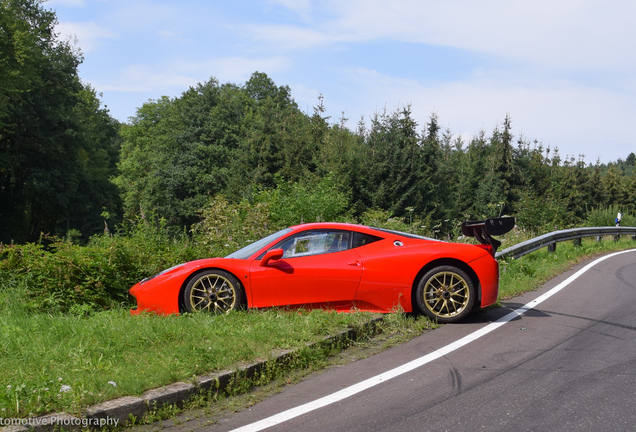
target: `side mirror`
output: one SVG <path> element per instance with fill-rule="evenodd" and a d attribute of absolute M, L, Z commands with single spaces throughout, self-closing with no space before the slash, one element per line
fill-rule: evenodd
<path fill-rule="evenodd" d="M 268 251 L 267 251 L 263 257 L 259 265 L 262 267 L 266 267 L 271 260 L 275 261 L 281 259 L 284 253 L 283 249 L 273 249 Z"/>

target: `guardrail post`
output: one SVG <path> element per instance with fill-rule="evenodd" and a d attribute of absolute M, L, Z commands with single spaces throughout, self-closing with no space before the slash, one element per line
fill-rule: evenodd
<path fill-rule="evenodd" d="M 620 240 L 620 235 L 614 235 L 614 241 L 616 242 Z"/>
<path fill-rule="evenodd" d="M 580 238 L 575 238 L 573 241 L 575 247 L 580 247 L 582 243 L 582 239 L 579 237 Z"/>
<path fill-rule="evenodd" d="M 601 242 L 602 238 L 602 236 L 598 235 L 596 237 L 596 241 L 599 242 Z"/>
<path fill-rule="evenodd" d="M 547 248 L 548 248 L 548 252 L 555 252 L 556 250 L 556 242 L 549 244 Z"/>
<path fill-rule="evenodd" d="M 632 235 L 632 240 L 636 240 L 636 235 Z"/>

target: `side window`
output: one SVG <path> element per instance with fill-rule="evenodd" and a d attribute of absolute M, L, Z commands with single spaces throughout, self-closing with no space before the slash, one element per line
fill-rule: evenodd
<path fill-rule="evenodd" d="M 316 255 L 337 252 L 346 250 L 351 247 L 351 232 L 347 231 L 335 230 L 331 231 L 327 230 L 317 230 L 302 233 L 285 240 L 273 248 L 280 248 L 284 250 L 283 258 L 289 258 Z"/>
<path fill-rule="evenodd" d="M 357 232 L 353 232 L 353 237 L 352 248 L 357 248 L 377 241 L 383 238 L 367 234 Z"/>

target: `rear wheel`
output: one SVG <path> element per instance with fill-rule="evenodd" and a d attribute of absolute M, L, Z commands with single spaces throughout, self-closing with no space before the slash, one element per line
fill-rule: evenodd
<path fill-rule="evenodd" d="M 187 285 L 184 291 L 184 307 L 187 312 L 205 312 L 215 314 L 226 314 L 233 310 L 243 309 L 246 303 L 246 298 L 244 290 L 237 278 L 231 274 L 222 270 L 206 270 L 196 275 Z"/>
<path fill-rule="evenodd" d="M 475 288 L 472 280 L 464 271 L 454 266 L 440 266 L 429 271 L 421 278 L 416 289 L 415 302 L 419 311 L 435 321 L 442 323 L 458 322 L 469 314 L 475 303 Z"/>

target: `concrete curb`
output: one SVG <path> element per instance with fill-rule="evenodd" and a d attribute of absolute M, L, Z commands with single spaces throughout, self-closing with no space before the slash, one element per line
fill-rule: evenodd
<path fill-rule="evenodd" d="M 103 402 L 87 408 L 81 418 L 65 413 L 52 413 L 39 417 L 27 419 L 16 419 L 16 424 L 0 427 L 0 432 L 50 432 L 62 430 L 76 432 L 82 428 L 105 429 L 127 424 L 132 416 L 137 419 L 143 418 L 147 413 L 169 405 L 181 408 L 194 395 L 213 391 L 220 393 L 225 391 L 233 380 L 239 377 L 250 379 L 268 367 L 277 364 L 287 364 L 292 360 L 297 350 L 281 350 L 272 351 L 268 359 L 249 364 L 239 364 L 235 370 L 226 370 L 195 378 L 193 383 L 178 382 L 144 392 L 140 397 L 126 396 Z M 322 341 L 308 344 L 307 347 L 316 349 L 354 341 L 366 334 L 377 334 L 378 329 L 377 324 L 383 319 L 379 317 L 368 322 L 360 330 L 348 329 L 334 335 L 325 337 Z"/>

